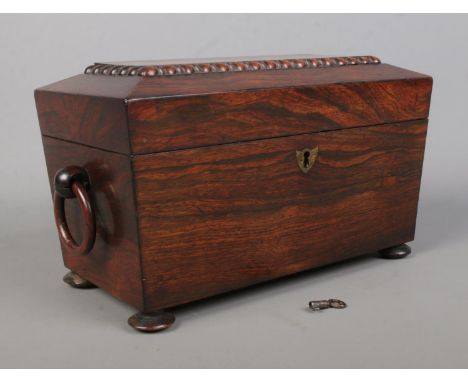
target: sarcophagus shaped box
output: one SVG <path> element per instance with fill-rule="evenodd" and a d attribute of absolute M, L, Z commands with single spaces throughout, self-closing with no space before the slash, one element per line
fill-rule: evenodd
<path fill-rule="evenodd" d="M 175 317 L 163 309 L 378 250 L 387 257 L 402 257 L 410 252 L 406 242 L 413 241 L 432 83 L 431 77 L 382 63 L 373 56 L 356 57 L 205 60 L 194 62 L 107 63 L 90 65 L 85 73 L 36 90 L 35 94 L 64 265 L 71 270 L 64 280 L 76 287 L 98 286 L 141 311 L 129 319 L 131 326 L 148 331 L 169 327 Z"/>

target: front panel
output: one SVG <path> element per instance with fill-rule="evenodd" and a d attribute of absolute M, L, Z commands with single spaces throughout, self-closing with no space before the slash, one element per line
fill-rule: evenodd
<path fill-rule="evenodd" d="M 426 133 L 427 119 L 402 123 L 318 133 L 137 156 L 133 157 L 141 247 L 146 310 L 173 306 L 388 247 L 413 240 Z"/>

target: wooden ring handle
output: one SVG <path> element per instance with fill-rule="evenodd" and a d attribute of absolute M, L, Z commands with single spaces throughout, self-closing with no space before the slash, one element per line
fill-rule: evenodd
<path fill-rule="evenodd" d="M 58 171 L 55 176 L 54 181 L 55 185 L 54 200 L 54 210 L 55 222 L 58 230 L 60 241 L 67 250 L 76 255 L 85 255 L 89 253 L 94 245 L 96 234 L 96 223 L 95 216 L 90 197 L 86 189 L 89 185 L 89 177 L 85 169 L 75 166 L 69 166 Z M 85 226 L 84 229 L 84 235 L 81 244 L 77 243 L 71 234 L 66 220 L 65 211 L 65 199 L 71 199 L 77 197 L 84 219 Z"/>

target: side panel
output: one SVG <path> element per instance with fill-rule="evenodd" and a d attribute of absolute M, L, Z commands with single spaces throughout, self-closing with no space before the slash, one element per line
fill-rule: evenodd
<path fill-rule="evenodd" d="M 36 104 L 41 131 L 43 135 L 62 139 L 108 150 L 128 154 L 130 150 L 130 145 L 127 126 L 127 112 L 124 98 L 118 98 L 125 94 L 124 90 L 131 87 L 138 79 L 110 78 L 85 75 L 80 75 L 48 86 L 35 91 Z"/>
<path fill-rule="evenodd" d="M 78 256 L 70 254 L 62 247 L 63 258 L 66 267 L 92 282 L 116 297 L 142 310 L 144 309 L 143 300 L 135 202 L 133 190 L 131 162 L 128 156 L 74 144 L 51 138 L 44 137 L 43 140 L 49 178 L 52 192 L 54 191 L 54 175 L 60 168 L 72 165 L 84 167 L 90 175 L 91 184 L 90 189 L 91 197 L 94 202 L 97 224 L 97 232 L 96 241 L 92 250 L 88 255 Z M 71 231 L 76 240 L 81 240 L 83 223 L 80 210 L 76 199 L 68 199 L 65 203 L 66 216 Z"/>
<path fill-rule="evenodd" d="M 413 240 L 414 234 L 427 122 L 422 120 L 389 125 L 336 131 L 138 156 L 133 159 L 136 185 L 146 307 L 151 310 L 177 305 L 388 247 Z M 297 163 L 296 150 L 316 147 L 319 151 L 315 164 L 307 174 L 302 173 Z"/>

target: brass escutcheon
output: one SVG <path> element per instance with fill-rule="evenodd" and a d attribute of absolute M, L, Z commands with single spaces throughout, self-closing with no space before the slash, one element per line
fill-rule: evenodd
<path fill-rule="evenodd" d="M 316 148 L 310 149 L 307 148 L 302 150 L 296 150 L 296 156 L 299 167 L 304 174 L 307 174 L 314 164 L 318 154 L 318 145 Z"/>

